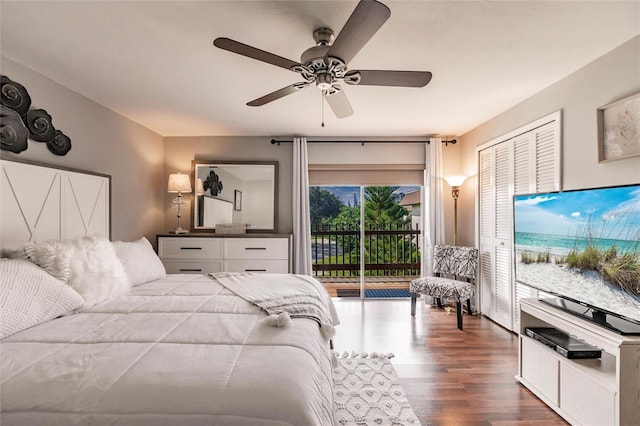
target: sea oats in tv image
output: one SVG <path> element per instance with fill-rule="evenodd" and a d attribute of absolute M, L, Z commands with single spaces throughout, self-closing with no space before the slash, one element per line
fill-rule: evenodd
<path fill-rule="evenodd" d="M 640 184 L 625 186 L 514 196 L 515 266 L 516 281 L 547 293 L 565 298 L 640 323 Z"/>

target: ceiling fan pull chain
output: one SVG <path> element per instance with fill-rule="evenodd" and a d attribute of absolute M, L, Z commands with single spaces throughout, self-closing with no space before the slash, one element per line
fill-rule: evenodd
<path fill-rule="evenodd" d="M 324 118 L 324 98 L 326 94 L 326 90 L 324 90 L 322 91 L 321 102 L 321 119 L 322 117 L 321 123 L 321 127 L 325 127 Z"/>

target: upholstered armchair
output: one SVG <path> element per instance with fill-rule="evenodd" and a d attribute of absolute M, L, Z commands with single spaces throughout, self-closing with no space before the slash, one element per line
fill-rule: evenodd
<path fill-rule="evenodd" d="M 478 249 L 471 247 L 443 245 L 435 245 L 434 250 L 434 276 L 424 277 L 411 281 L 410 285 L 411 297 L 411 315 L 415 317 L 417 296 L 421 294 L 425 294 L 435 298 L 438 306 L 442 308 L 442 299 L 453 299 L 456 303 L 457 325 L 459 330 L 463 330 L 462 309 L 462 302 L 466 301 L 468 313 L 471 316 L 471 299 L 475 293 L 475 286 L 478 258 Z"/>

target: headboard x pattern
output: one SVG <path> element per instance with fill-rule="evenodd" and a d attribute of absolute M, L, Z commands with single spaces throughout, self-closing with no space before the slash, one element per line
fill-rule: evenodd
<path fill-rule="evenodd" d="M 111 176 L 78 170 L 66 169 L 40 164 L 7 160 L 3 159 L 0 163 L 0 247 L 12 249 L 22 247 L 25 243 L 52 239 L 61 240 L 88 235 L 100 235 L 111 239 L 110 209 L 111 199 Z"/>

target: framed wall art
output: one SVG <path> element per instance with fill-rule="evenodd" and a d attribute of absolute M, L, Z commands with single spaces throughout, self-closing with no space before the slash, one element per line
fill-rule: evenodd
<path fill-rule="evenodd" d="M 633 95 L 619 100 L 603 106 L 597 109 L 598 138 L 599 162 L 603 162 L 617 160 L 630 157 L 640 156 L 640 92 Z"/>
<path fill-rule="evenodd" d="M 237 211 L 241 211 L 242 209 L 242 192 L 238 190 L 234 190 L 234 210 Z"/>

